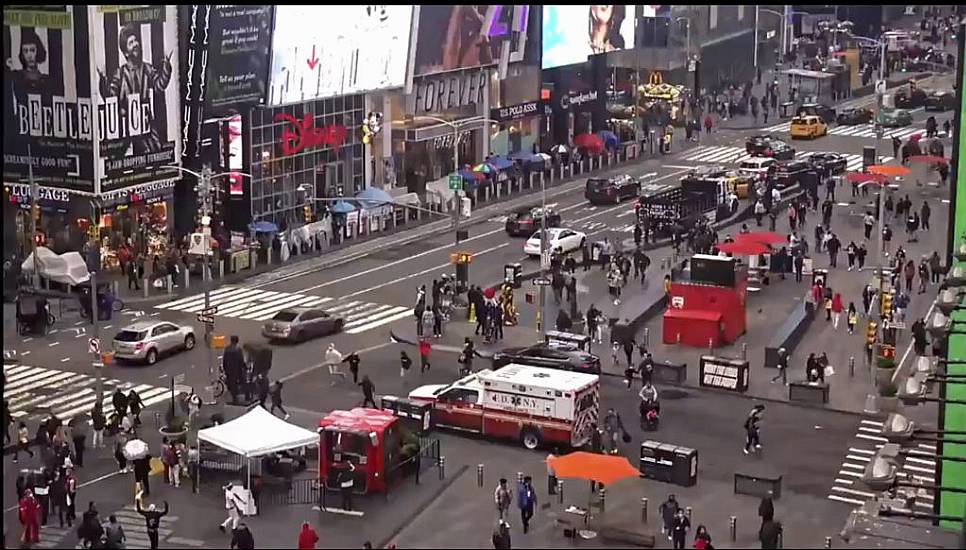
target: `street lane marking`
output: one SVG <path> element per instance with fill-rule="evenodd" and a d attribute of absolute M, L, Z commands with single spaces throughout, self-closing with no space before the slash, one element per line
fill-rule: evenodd
<path fill-rule="evenodd" d="M 836 495 L 828 495 L 827 498 L 833 500 L 855 505 L 860 506 L 864 505 L 864 502 Z"/>

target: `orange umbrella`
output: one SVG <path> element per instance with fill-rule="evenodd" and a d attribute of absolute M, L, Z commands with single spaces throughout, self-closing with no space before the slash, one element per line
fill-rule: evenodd
<path fill-rule="evenodd" d="M 578 451 L 566 455 L 548 459 L 550 465 L 558 477 L 565 478 L 575 478 L 595 481 L 607 485 L 626 478 L 639 477 L 640 472 L 633 466 L 623 456 L 599 454 L 582 451 Z"/>
<path fill-rule="evenodd" d="M 892 177 L 899 177 L 908 175 L 911 171 L 909 168 L 897 165 L 873 165 L 866 168 L 869 173 Z"/>

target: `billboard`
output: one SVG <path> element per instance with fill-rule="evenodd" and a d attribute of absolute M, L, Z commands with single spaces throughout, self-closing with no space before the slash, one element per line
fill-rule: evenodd
<path fill-rule="evenodd" d="M 94 128 L 90 73 L 90 48 L 88 40 L 88 13 L 85 6 L 6 6 L 4 10 L 3 54 L 4 58 L 4 129 L 3 146 L 4 156 L 3 175 L 6 182 L 26 181 L 32 163 L 34 180 L 40 185 L 93 194 L 95 178 L 93 154 Z"/>
<path fill-rule="evenodd" d="M 96 100 L 99 144 L 98 170 L 103 192 L 165 177 L 175 177 L 177 173 L 158 173 L 157 169 L 179 162 L 181 147 L 177 5 L 160 6 L 94 6 L 90 8 L 91 26 L 91 40 L 98 91 Z"/>
<path fill-rule="evenodd" d="M 208 33 L 209 40 L 207 64 L 208 68 L 206 102 L 207 114 L 231 114 L 242 108 L 263 102 L 266 94 L 269 71 L 273 7 L 269 5 L 211 5 Z"/>
<path fill-rule="evenodd" d="M 272 57 L 267 104 L 274 106 L 304 102 L 310 100 L 403 86 L 405 78 L 413 9 L 411 5 L 333 5 L 327 6 L 279 5 L 276 11 L 272 47 Z"/>
<path fill-rule="evenodd" d="M 418 32 L 414 62 L 414 75 L 418 76 L 496 64 L 499 60 L 504 37 L 510 37 L 513 23 L 514 5 L 421 5 L 419 13 Z M 529 9 L 515 11 L 524 17 L 524 28 Z"/>
<path fill-rule="evenodd" d="M 542 68 L 546 69 L 585 62 L 590 55 L 612 52 L 634 47 L 634 34 L 635 6 L 617 5 L 608 6 L 598 5 L 544 5 L 543 9 L 542 38 L 543 49 L 542 60 Z"/>

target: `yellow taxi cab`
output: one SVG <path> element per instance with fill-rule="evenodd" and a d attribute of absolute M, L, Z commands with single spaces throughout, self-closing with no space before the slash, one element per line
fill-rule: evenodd
<path fill-rule="evenodd" d="M 828 131 L 827 124 L 818 116 L 808 115 L 793 118 L 790 124 L 790 136 L 792 139 L 799 138 L 815 138 L 826 135 Z"/>
<path fill-rule="evenodd" d="M 730 192 L 734 192 L 739 199 L 744 199 L 749 197 L 751 185 L 753 184 L 753 178 L 743 175 L 729 173 L 724 178 L 726 189 Z"/>

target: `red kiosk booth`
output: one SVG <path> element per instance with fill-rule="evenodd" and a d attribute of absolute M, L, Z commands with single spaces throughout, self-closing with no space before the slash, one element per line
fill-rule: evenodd
<path fill-rule="evenodd" d="M 365 408 L 354 408 L 349 411 L 339 410 L 333 411 L 319 421 L 319 474 L 328 489 L 339 490 L 338 477 L 350 461 L 354 466 L 354 494 L 366 494 L 372 492 L 384 492 L 386 488 L 386 472 L 399 463 L 401 440 L 399 419 L 389 411 Z"/>
<path fill-rule="evenodd" d="M 707 348 L 710 342 L 715 347 L 734 342 L 746 329 L 747 267 L 732 258 L 698 254 L 693 256 L 690 262 L 690 281 L 672 283 L 669 290 L 668 307 L 664 315 L 662 340 L 666 345 L 679 343 L 695 347 Z"/>

